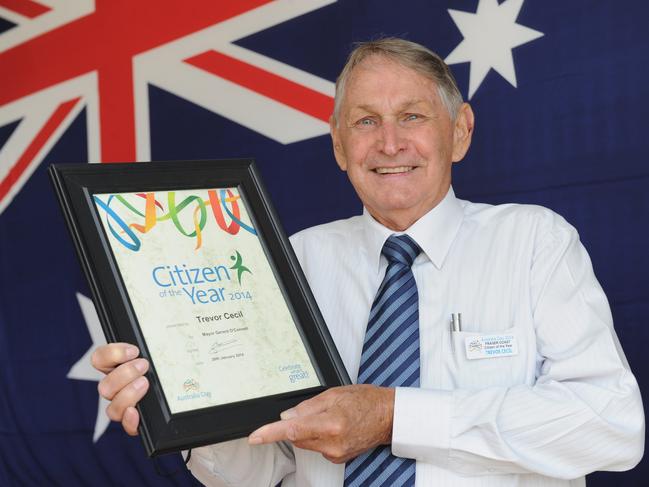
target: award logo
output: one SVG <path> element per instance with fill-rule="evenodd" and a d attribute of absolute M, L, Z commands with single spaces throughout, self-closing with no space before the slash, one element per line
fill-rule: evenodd
<path fill-rule="evenodd" d="M 202 260 L 201 265 L 193 265 L 186 262 L 174 263 L 161 262 L 152 264 L 148 271 L 160 298 L 186 298 L 194 305 L 222 303 L 226 301 L 252 300 L 252 293 L 241 286 L 247 275 L 253 275 L 251 268 L 244 264 L 244 258 L 238 249 L 229 250 L 229 264 L 225 256 L 214 263 L 214 242 L 210 250 L 210 258 L 201 257 L 198 252 L 202 251 L 210 214 L 218 232 L 222 231 L 231 236 L 236 236 L 241 230 L 257 237 L 257 231 L 242 216 L 241 197 L 234 188 L 204 190 L 182 191 L 182 198 L 177 191 L 99 195 L 93 195 L 98 209 L 104 215 L 107 232 L 113 243 L 125 250 L 135 259 L 150 253 L 149 262 L 164 259 L 164 253 L 152 253 L 157 248 L 167 246 L 167 239 L 179 234 L 181 244 L 185 237 L 193 242 L 195 257 Z M 155 231 L 164 226 L 162 235 Z M 215 236 L 213 227 L 208 235 Z M 147 248 L 147 236 L 151 237 Z M 169 228 L 173 229 L 170 237 Z"/>
<path fill-rule="evenodd" d="M 229 269 L 233 269 L 237 271 L 237 278 L 240 285 L 241 283 L 241 277 L 244 272 L 253 273 L 248 268 L 243 265 L 242 258 L 239 252 L 235 251 L 237 256 L 230 256 L 231 260 L 236 260 L 235 264 Z"/>
<path fill-rule="evenodd" d="M 235 261 L 234 265 L 228 268 L 221 264 L 202 267 L 189 267 L 185 264 L 165 265 L 159 265 L 154 267 L 151 272 L 151 278 L 158 288 L 162 288 L 159 292 L 159 298 L 183 296 L 189 299 L 192 304 L 207 304 L 228 301 L 238 301 L 243 299 L 252 300 L 252 295 L 250 291 L 243 289 L 232 290 L 222 284 L 227 284 L 233 280 L 230 270 L 236 271 L 236 276 L 239 286 L 241 286 L 242 276 L 246 273 L 253 274 L 249 268 L 243 265 L 243 258 L 238 250 L 229 258 Z"/>

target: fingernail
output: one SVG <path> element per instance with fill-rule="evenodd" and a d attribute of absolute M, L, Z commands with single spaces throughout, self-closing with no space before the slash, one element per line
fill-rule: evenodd
<path fill-rule="evenodd" d="M 142 376 L 143 377 L 138 377 L 133 383 L 134 388 L 139 390 L 145 387 L 147 383 L 147 379 L 146 378 Z"/>
<path fill-rule="evenodd" d="M 129 360 L 133 359 L 138 356 L 139 352 L 138 348 L 132 345 L 126 347 L 125 352 L 127 359 Z"/>
<path fill-rule="evenodd" d="M 260 436 L 253 434 L 251 434 L 248 438 L 248 443 L 251 445 L 257 445 L 262 443 L 263 442 L 263 438 Z"/>
<path fill-rule="evenodd" d="M 146 360 L 142 359 L 134 362 L 134 365 L 137 370 L 141 373 L 145 373 L 148 368 L 148 363 Z"/>
<path fill-rule="evenodd" d="M 280 413 L 280 417 L 282 420 L 286 420 L 294 418 L 297 416 L 295 409 L 291 408 L 291 409 L 284 411 Z"/>

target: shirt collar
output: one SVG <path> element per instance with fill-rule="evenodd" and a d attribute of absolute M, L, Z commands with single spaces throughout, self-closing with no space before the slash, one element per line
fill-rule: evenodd
<path fill-rule="evenodd" d="M 403 232 L 395 232 L 376 221 L 364 207 L 363 217 L 365 248 L 371 263 L 378 273 L 380 269 L 381 251 L 385 242 L 390 235 L 405 233 L 415 240 L 421 248 L 423 253 L 429 258 L 436 268 L 441 269 L 446 256 L 463 220 L 463 209 L 451 186 L 447 194 L 441 202 L 418 220 L 410 227 Z"/>

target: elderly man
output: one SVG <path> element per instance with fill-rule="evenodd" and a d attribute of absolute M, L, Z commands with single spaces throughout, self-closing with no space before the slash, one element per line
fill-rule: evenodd
<path fill-rule="evenodd" d="M 463 158 L 469 147 L 474 126 L 473 111 L 462 99 L 450 71 L 438 56 L 419 45 L 396 38 L 360 44 L 352 53 L 336 84 L 336 108 L 330 124 L 335 156 L 365 206 L 363 215 L 305 230 L 292 237 L 292 243 L 354 385 L 329 390 L 283 413 L 280 421 L 259 428 L 249 438 L 195 449 L 190 462 L 191 471 L 207 485 L 248 486 L 273 485 L 284 478 L 284 486 L 371 486 L 390 485 L 447 486 L 584 486 L 584 475 L 597 469 L 620 470 L 632 468 L 643 455 L 644 414 L 638 389 L 615 334 L 608 305 L 575 230 L 559 216 L 541 207 L 514 205 L 493 206 L 457 200 L 451 187 L 451 165 Z M 131 345 L 113 344 L 98 348 L 92 360 L 97 368 L 108 373 L 99 386 L 100 393 L 112 401 L 107 412 L 135 435 L 139 418 L 133 407 L 149 387 L 143 375 L 149 365 Z M 449 327 L 450 316 L 462 314 L 462 322 Z"/>

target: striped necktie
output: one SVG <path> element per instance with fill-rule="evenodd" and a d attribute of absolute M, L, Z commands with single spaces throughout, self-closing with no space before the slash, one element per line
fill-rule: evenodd
<path fill-rule="evenodd" d="M 391 235 L 383 246 L 382 253 L 389 261 L 385 276 L 376 295 L 370 313 L 361 359 L 357 383 L 362 383 L 390 387 L 419 387 L 419 371 L 420 367 L 418 295 L 417 288 L 411 268 L 413 261 L 420 252 L 420 248 L 411 238 L 404 234 L 399 236 Z M 345 487 L 414 486 L 415 480 L 415 460 L 392 456 L 390 446 L 383 445 L 364 453 L 347 463 L 345 470 Z"/>

